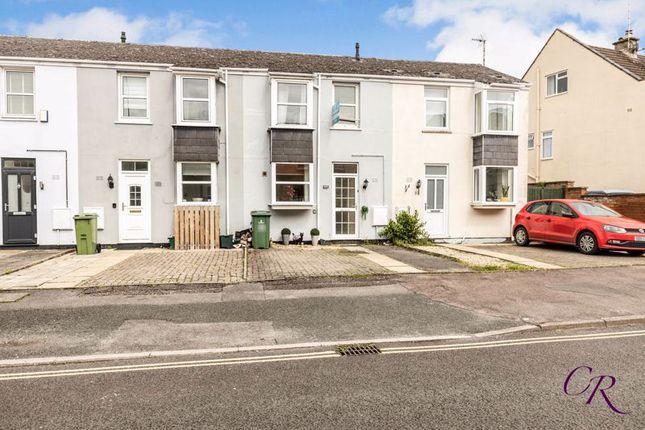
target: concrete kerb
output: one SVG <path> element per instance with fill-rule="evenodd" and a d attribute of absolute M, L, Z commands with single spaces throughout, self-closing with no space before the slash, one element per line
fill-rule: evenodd
<path fill-rule="evenodd" d="M 168 351 L 152 351 L 129 353 L 96 354 L 88 355 L 15 359 L 0 360 L 0 368 L 54 365 L 154 358 L 163 358 L 234 353 L 259 352 L 319 348 L 334 348 L 341 345 L 354 344 L 370 344 L 422 343 L 461 340 L 473 340 L 504 335 L 526 333 L 534 331 L 549 331 L 563 329 L 580 329 L 584 328 L 613 327 L 629 325 L 645 324 L 645 315 L 629 316 L 609 317 L 596 320 L 569 321 L 532 324 L 526 324 L 505 329 L 489 331 L 465 335 L 456 335 L 413 337 L 402 337 L 315 342 L 275 345 L 266 345 Z"/>
<path fill-rule="evenodd" d="M 442 244 L 438 244 L 436 245 L 457 251 L 494 258 L 516 264 L 518 264 L 542 270 L 552 270 L 565 269 L 561 266 L 555 265 L 523 257 L 519 257 L 514 255 L 491 251 L 486 250 L 482 250 L 472 247 L 462 245 Z"/>

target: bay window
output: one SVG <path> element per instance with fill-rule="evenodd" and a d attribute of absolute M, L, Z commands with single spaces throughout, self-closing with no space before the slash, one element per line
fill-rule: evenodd
<path fill-rule="evenodd" d="M 567 71 L 563 71 L 548 76 L 546 77 L 547 83 L 546 87 L 547 91 L 547 96 L 562 94 L 568 92 L 568 75 Z"/>
<path fill-rule="evenodd" d="M 510 134 L 515 133 L 516 128 L 515 119 L 515 92 L 506 90 L 483 90 L 475 94 L 475 134 Z"/>
<path fill-rule="evenodd" d="M 285 163 L 273 163 L 273 204 L 311 204 L 311 164 Z"/>
<path fill-rule="evenodd" d="M 311 127 L 312 121 L 312 111 L 311 106 L 313 95 L 313 91 L 311 83 L 302 81 L 272 81 L 272 125 L 276 126 L 300 128 Z"/>
<path fill-rule="evenodd" d="M 33 71 L 14 70 L 7 70 L 5 73 L 5 115 L 9 116 L 24 117 L 34 117 L 34 75 Z"/>
<path fill-rule="evenodd" d="M 214 77 L 202 75 L 177 76 L 176 81 L 176 88 L 177 124 L 199 124 L 201 123 L 211 125 L 215 123 L 214 117 L 215 81 Z"/>
<path fill-rule="evenodd" d="M 119 75 L 119 119 L 123 121 L 147 121 L 149 117 L 148 79 L 148 75 L 136 74 L 127 74 L 123 73 Z"/>
<path fill-rule="evenodd" d="M 473 202 L 479 204 L 485 205 L 506 204 L 514 202 L 514 167 L 482 166 L 474 167 L 473 198 Z"/>
<path fill-rule="evenodd" d="M 426 127 L 430 129 L 448 129 L 449 98 L 449 93 L 448 88 L 440 87 L 425 87 L 424 92 L 425 99 Z"/>
<path fill-rule="evenodd" d="M 212 203 L 216 201 L 214 197 L 215 189 L 215 164 L 208 162 L 182 162 L 177 164 L 177 176 L 178 192 L 177 201 L 183 203 Z"/>

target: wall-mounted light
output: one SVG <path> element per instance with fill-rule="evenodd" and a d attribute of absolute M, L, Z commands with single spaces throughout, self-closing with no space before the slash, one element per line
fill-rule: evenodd
<path fill-rule="evenodd" d="M 108 185 L 109 188 L 112 189 L 114 188 L 114 180 L 111 174 L 110 174 L 107 179 Z"/>
<path fill-rule="evenodd" d="M 368 179 L 365 179 L 362 186 L 363 190 L 366 190 L 369 184 L 369 183 Z"/>
<path fill-rule="evenodd" d="M 422 186 L 422 181 L 419 179 L 416 183 L 416 194 L 420 194 L 421 184 Z"/>

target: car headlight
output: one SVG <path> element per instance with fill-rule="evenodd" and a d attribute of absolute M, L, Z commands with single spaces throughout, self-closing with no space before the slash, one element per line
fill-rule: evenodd
<path fill-rule="evenodd" d="M 609 225 L 603 225 L 603 229 L 608 232 L 615 233 L 626 233 L 626 230 L 623 228 L 615 226 Z"/>

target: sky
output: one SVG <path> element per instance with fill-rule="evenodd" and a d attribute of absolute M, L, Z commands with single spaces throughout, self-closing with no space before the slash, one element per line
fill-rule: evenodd
<path fill-rule="evenodd" d="M 127 0 L 108 1 L 86 0 L 1 0 L 0 5 L 0 34 L 69 39 L 119 41 L 120 31 L 126 31 L 129 42 L 190 46 L 347 55 L 353 55 L 355 42 L 361 42 L 361 56 L 403 59 L 448 61 L 478 63 L 482 61 L 481 47 L 471 39 L 483 36 L 486 40 L 486 66 L 517 76 L 522 75 L 554 29 L 560 27 L 589 44 L 609 47 L 627 28 L 628 2 L 635 35 L 645 36 L 645 0 L 329 0 L 230 0 L 226 1 L 186 0 Z"/>

